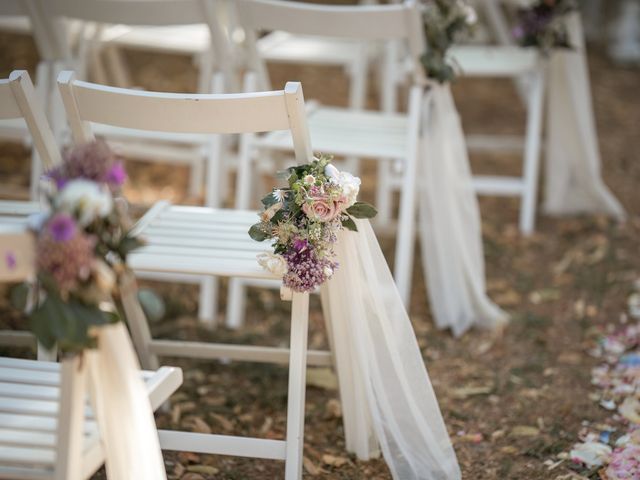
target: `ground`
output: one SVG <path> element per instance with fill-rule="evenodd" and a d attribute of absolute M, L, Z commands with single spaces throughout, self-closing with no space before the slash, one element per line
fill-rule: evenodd
<path fill-rule="evenodd" d="M 410 315 L 463 471 L 464 479 L 571 479 L 568 462 L 549 470 L 542 462 L 571 447 L 584 421 L 597 422 L 609 415 L 590 399 L 590 369 L 596 362 L 587 354 L 599 326 L 619 322 L 633 281 L 640 277 L 640 197 L 637 129 L 640 123 L 639 71 L 614 67 L 596 47 L 589 56 L 595 109 L 603 160 L 603 177 L 630 214 L 623 225 L 601 217 L 555 219 L 538 214 L 535 234 L 525 239 L 516 228 L 518 201 L 484 198 L 481 203 L 489 292 L 495 301 L 510 312 L 512 321 L 502 335 L 472 330 L 460 338 L 434 328 L 421 272 L 416 259 Z M 172 398 L 170 411 L 157 413 L 158 425 L 163 428 L 284 438 L 287 372 L 281 366 L 190 361 L 168 358 L 164 363 L 184 367 L 185 384 Z M 383 460 L 359 461 L 345 452 L 335 380 L 327 371 L 311 372 L 307 391 L 305 441 L 305 479 L 390 479 Z M 209 339 L 277 345 L 287 344 L 287 311 L 274 292 L 252 291 L 247 327 L 235 333 L 220 327 L 212 332 L 199 327 L 196 315 L 197 292 L 191 287 L 153 283 L 167 303 L 167 317 L 153 326 L 156 336 L 187 339 Z M 459 80 L 453 88 L 466 130 L 521 131 L 523 113 L 511 83 L 495 80 Z M 170 479 L 249 479 L 282 478 L 283 466 L 278 462 L 165 452 Z M 130 175 L 126 193 L 134 204 L 147 204 L 161 197 L 195 204 L 199 199 L 185 196 L 188 170 L 130 160 L 127 164 Z M 195 85 L 195 71 L 188 59 L 128 52 L 127 56 L 136 84 L 155 90 L 191 91 Z M 335 69 L 273 66 L 271 70 L 275 87 L 291 79 L 303 81 L 305 96 L 334 104 L 345 104 L 347 84 L 342 72 Z M 27 152 L 21 145 L 0 144 L 0 176 L 3 196 L 23 197 L 28 180 Z M 37 57 L 30 39 L 1 35 L 0 40 L 0 78 L 15 67 L 26 68 L 33 74 Z M 519 158 L 486 155 L 472 158 L 474 171 L 518 171 Z M 319 301 L 311 301 L 310 347 L 322 347 L 326 344 Z M 3 322 L 24 329 L 24 320 L 15 312 L 8 314 L 6 300 L 2 302 Z M 365 195 L 371 199 L 373 176 L 369 168 L 364 175 Z M 387 254 L 392 253 L 393 238 L 380 238 Z"/>

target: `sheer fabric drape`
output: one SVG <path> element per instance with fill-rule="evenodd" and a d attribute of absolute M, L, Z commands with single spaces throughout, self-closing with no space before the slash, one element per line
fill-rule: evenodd
<path fill-rule="evenodd" d="M 369 450 L 373 456 L 376 452 L 373 433 L 395 480 L 447 480 L 460 478 L 460 471 L 411 323 L 385 259 L 369 222 L 360 220 L 357 224 L 358 232 L 341 232 L 336 247 L 340 267 L 329 282 L 323 286 L 323 295 L 328 314 L 329 329 L 332 333 L 338 373 L 342 383 L 346 374 L 351 387 L 343 394 L 343 402 L 360 409 L 362 419 L 357 435 L 351 443 L 361 453 Z"/>
<path fill-rule="evenodd" d="M 459 336 L 473 326 L 490 329 L 494 329 L 508 321 L 508 315 L 492 302 L 486 294 L 484 260 L 480 214 L 476 195 L 474 191 L 465 140 L 459 117 L 448 85 L 433 85 L 423 101 L 427 103 L 423 109 L 423 139 L 418 201 L 420 242 L 424 272 L 427 280 L 431 310 L 438 328 L 451 328 L 454 335 Z"/>

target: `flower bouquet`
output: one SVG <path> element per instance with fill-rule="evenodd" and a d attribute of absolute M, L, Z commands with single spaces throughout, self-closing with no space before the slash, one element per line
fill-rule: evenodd
<path fill-rule="evenodd" d="M 569 37 L 564 21 L 565 15 L 577 9 L 576 0 L 533 0 L 525 3 L 517 12 L 518 23 L 513 30 L 513 36 L 523 47 L 539 47 L 543 53 L 547 54 L 554 48 L 571 48 Z"/>
<path fill-rule="evenodd" d="M 118 321 L 120 317 L 114 304 L 118 276 L 126 271 L 126 255 L 142 243 L 129 232 L 131 225 L 126 210 L 126 201 L 115 197 L 126 177 L 123 165 L 103 141 L 95 141 L 72 149 L 66 153 L 62 164 L 48 174 L 51 181 L 46 196 L 48 211 L 30 218 L 30 227 L 36 236 L 36 266 L 38 285 L 36 289 L 35 307 L 30 313 L 30 326 L 40 343 L 50 349 L 55 343 L 63 351 L 77 351 L 94 346 L 95 340 L 90 333 L 90 328 Z"/>
<path fill-rule="evenodd" d="M 320 157 L 305 165 L 291 167 L 282 173 L 288 182 L 288 187 L 275 189 L 261 200 L 265 209 L 260 213 L 260 221 L 250 228 L 249 234 L 255 241 L 273 240 L 274 253 L 266 252 L 258 256 L 258 263 L 275 275 L 283 277 L 283 285 L 297 292 L 310 292 L 330 278 L 338 267 L 332 245 L 337 241 L 337 232 L 343 228 L 358 231 L 353 218 L 372 218 L 378 213 L 374 207 L 366 203 L 356 201 L 361 181 L 349 173 L 338 171 L 330 162 L 329 157 Z"/>
<path fill-rule="evenodd" d="M 449 49 L 454 42 L 469 34 L 473 25 L 477 22 L 477 15 L 475 9 L 464 0 L 428 0 L 423 2 L 423 27 L 427 44 L 426 51 L 420 60 L 428 77 L 433 79 L 440 83 L 445 83 L 453 80 L 456 75 L 456 68 L 447 55 Z"/>

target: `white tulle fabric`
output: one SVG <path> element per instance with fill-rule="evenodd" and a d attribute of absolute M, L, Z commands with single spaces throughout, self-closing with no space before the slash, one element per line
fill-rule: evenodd
<path fill-rule="evenodd" d="M 111 479 L 164 480 L 166 476 L 152 409 L 146 389 L 140 374 L 140 368 L 127 331 L 123 322 L 98 328 L 98 348 L 85 351 L 88 370 L 89 391 L 104 450 L 107 476 Z"/>
<path fill-rule="evenodd" d="M 546 169 L 544 209 L 548 214 L 563 215 L 581 213 L 604 213 L 621 220 L 625 218 L 624 209 L 605 185 L 601 177 L 600 157 L 591 96 L 583 33 L 578 15 L 573 15 L 567 22 L 573 49 L 555 51 L 550 60 L 548 78 L 549 82 L 546 157 Z"/>
<path fill-rule="evenodd" d="M 376 438 L 394 478 L 398 480 L 442 480 L 459 479 L 461 474 L 411 323 L 375 235 L 368 221 L 357 221 L 358 233 L 341 232 L 336 251 L 340 267 L 329 282 L 323 286 L 323 295 L 341 387 L 343 407 L 358 413 L 358 418 L 346 426 L 350 450 L 356 451 L 361 459 L 377 453 Z"/>
<path fill-rule="evenodd" d="M 494 329 L 508 321 L 508 315 L 492 302 L 486 294 L 483 244 L 482 246 L 480 213 L 473 185 L 465 139 L 460 120 L 448 85 L 433 85 L 424 100 L 427 104 L 423 110 L 423 145 L 418 200 L 420 238 L 424 273 L 427 280 L 431 310 L 438 328 L 451 328 L 454 335 L 459 336 L 473 326 L 490 329 Z"/>

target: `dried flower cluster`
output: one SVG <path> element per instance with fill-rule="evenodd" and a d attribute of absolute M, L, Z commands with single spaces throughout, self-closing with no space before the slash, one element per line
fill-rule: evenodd
<path fill-rule="evenodd" d="M 373 218 L 377 213 L 374 207 L 365 203 L 356 201 L 360 186 L 360 179 L 346 172 L 340 172 L 332 165 L 328 157 L 320 157 L 309 164 L 289 168 L 285 173 L 288 183 L 288 188 L 275 189 L 262 200 L 265 209 L 260 214 L 260 222 L 251 227 L 249 234 L 255 241 L 273 240 L 274 253 L 266 252 L 258 256 L 258 263 L 275 275 L 283 277 L 284 285 L 297 292 L 310 292 L 330 278 L 338 266 L 334 259 L 333 245 L 337 239 L 336 232 L 343 228 L 357 230 L 353 218 Z"/>
<path fill-rule="evenodd" d="M 477 21 L 477 15 L 474 9 L 463 0 L 428 0 L 423 3 L 423 24 L 427 46 L 426 53 L 422 56 L 421 61 L 427 76 L 441 83 L 452 81 L 456 75 L 456 70 L 455 66 L 447 55 L 449 49 L 454 42 L 469 34 L 471 28 Z"/>
<path fill-rule="evenodd" d="M 554 48 L 571 48 L 569 36 L 565 23 L 565 15 L 577 9 L 576 0 L 536 0 L 519 8 L 517 14 L 518 22 L 512 34 L 523 47 L 539 47 L 543 53 L 548 53 Z"/>
<path fill-rule="evenodd" d="M 37 238 L 36 265 L 41 294 L 36 307 L 30 314 L 31 326 L 39 341 L 47 348 L 57 344 L 61 350 L 78 351 L 94 344 L 89 332 L 89 327 L 117 321 L 119 317 L 113 303 L 117 276 L 126 270 L 126 254 L 139 245 L 139 241 L 128 233 L 130 224 L 123 202 L 114 200 L 114 196 L 126 178 L 122 164 L 103 141 L 95 141 L 72 149 L 65 154 L 63 164 L 48 173 L 53 182 L 47 196 L 49 208 L 47 213 L 37 214 L 29 220 Z"/>

